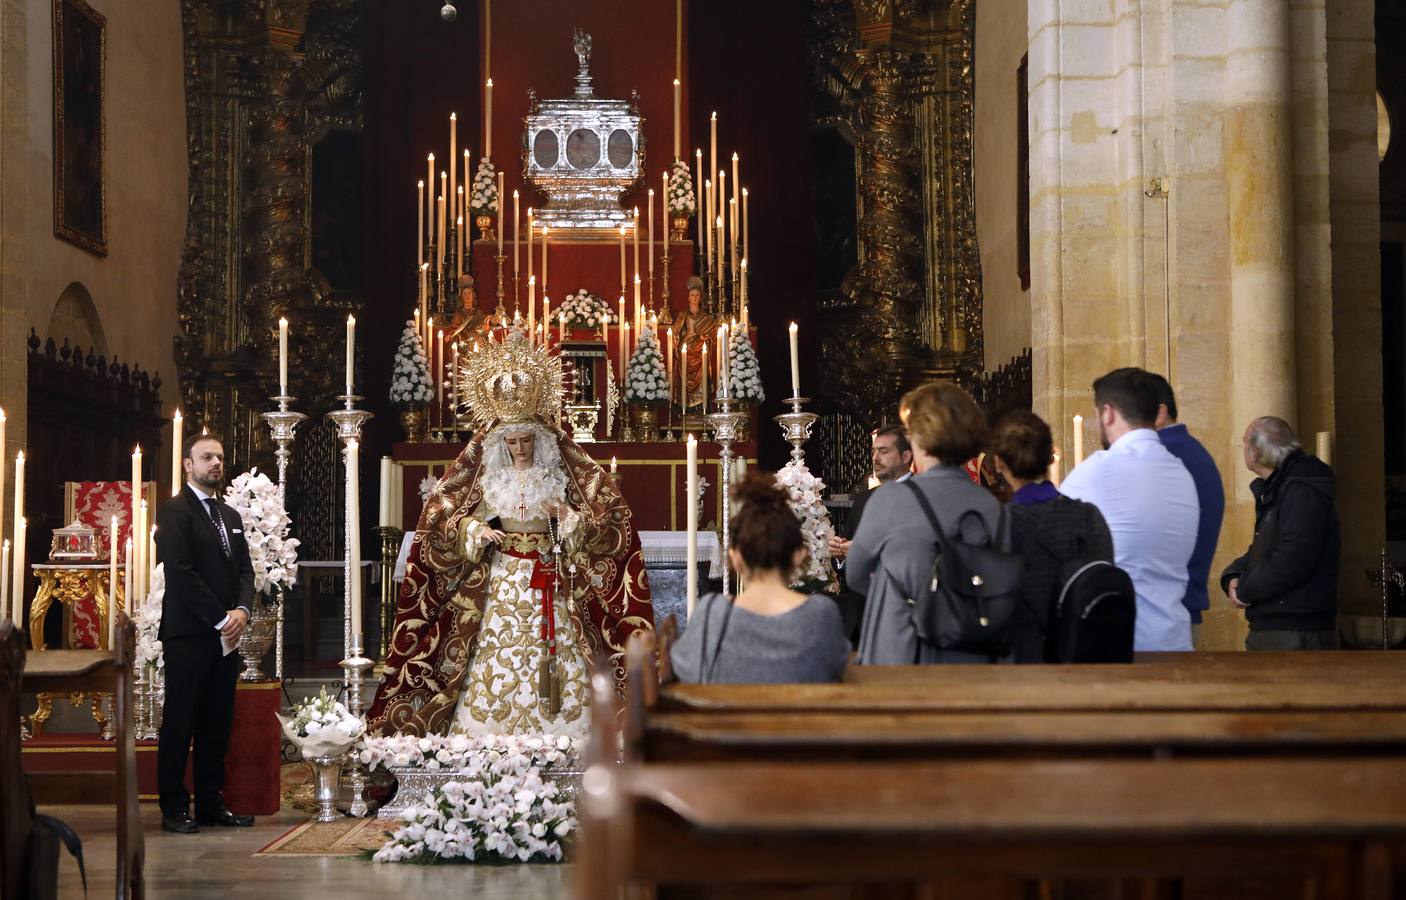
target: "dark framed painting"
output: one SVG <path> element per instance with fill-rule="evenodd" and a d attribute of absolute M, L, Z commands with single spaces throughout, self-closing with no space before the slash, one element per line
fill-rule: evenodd
<path fill-rule="evenodd" d="M 54 0 L 54 181 L 55 235 L 102 257 L 107 254 L 105 207 L 105 83 L 106 19 L 83 0 Z"/>

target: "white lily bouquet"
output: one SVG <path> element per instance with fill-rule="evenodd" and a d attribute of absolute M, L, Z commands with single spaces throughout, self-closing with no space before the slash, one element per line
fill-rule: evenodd
<path fill-rule="evenodd" d="M 676 159 L 671 167 L 667 201 L 670 215 L 688 217 L 696 212 L 696 200 L 691 170 L 685 161 Z"/>
<path fill-rule="evenodd" d="M 567 296 L 557 311 L 559 318 L 564 317 L 569 328 L 587 328 L 594 329 L 610 320 L 610 311 L 608 305 L 597 295 L 582 288 L 575 293 Z"/>
<path fill-rule="evenodd" d="M 464 779 L 449 781 L 432 791 L 403 815 L 404 822 L 371 858 L 378 862 L 557 862 L 563 860 L 566 838 L 577 826 L 574 798 L 551 777 L 554 766 L 544 761 L 574 752 L 574 743 L 565 737 L 537 736 L 490 736 L 472 740 L 461 735 L 434 739 L 412 739 L 414 750 L 368 744 L 361 757 L 373 767 L 394 749 L 395 755 L 417 753 L 424 757 L 421 741 L 429 741 L 434 754 L 426 763 L 437 761 L 442 753 L 466 773 Z"/>
<path fill-rule="evenodd" d="M 135 667 L 139 669 L 148 666 L 164 670 L 164 647 L 159 635 L 164 597 L 164 562 L 156 567 L 148 596 L 131 617 L 136 628 Z"/>
<path fill-rule="evenodd" d="M 805 593 L 838 591 L 838 583 L 830 562 L 828 543 L 834 532 L 823 498 L 824 482 L 812 474 L 802 461 L 790 460 L 775 476 L 777 486 L 788 493 L 788 504 L 799 520 L 808 557 L 793 577 L 792 588 Z"/>
<path fill-rule="evenodd" d="M 668 399 L 668 387 L 663 358 L 654 331 L 642 330 L 636 349 L 630 358 L 625 380 L 624 400 L 628 403 L 639 406 L 649 406 L 661 403 Z"/>
<path fill-rule="evenodd" d="M 491 216 L 497 213 L 499 200 L 496 182 L 496 173 L 491 159 L 483 156 L 476 170 L 473 180 L 469 203 L 471 212 L 476 216 Z"/>
<path fill-rule="evenodd" d="M 389 397 L 392 403 L 400 407 L 407 407 L 431 402 L 434 396 L 427 359 L 422 337 L 413 320 L 407 320 L 395 355 Z"/>
<path fill-rule="evenodd" d="M 226 490 L 224 500 L 239 513 L 243 523 L 244 536 L 249 549 L 257 593 L 270 593 L 277 587 L 291 588 L 296 576 L 298 539 L 288 537 L 292 522 L 284 507 L 282 489 L 255 468 L 236 478 Z"/>
<path fill-rule="evenodd" d="M 365 734 L 365 723 L 360 717 L 352 715 L 345 705 L 328 695 L 324 686 L 318 696 L 306 699 L 292 708 L 291 715 L 277 714 L 284 733 L 293 744 L 297 746 L 306 759 L 317 757 L 344 754 Z"/>
<path fill-rule="evenodd" d="M 732 330 L 729 346 L 730 388 L 733 399 L 753 402 L 759 404 L 765 400 L 757 355 L 746 330 L 739 327 Z"/>

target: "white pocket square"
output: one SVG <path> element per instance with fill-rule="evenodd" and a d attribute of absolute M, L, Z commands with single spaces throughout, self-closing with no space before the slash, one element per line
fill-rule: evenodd
<path fill-rule="evenodd" d="M 242 534 L 242 530 L 240 529 L 231 529 L 232 533 L 237 534 Z"/>

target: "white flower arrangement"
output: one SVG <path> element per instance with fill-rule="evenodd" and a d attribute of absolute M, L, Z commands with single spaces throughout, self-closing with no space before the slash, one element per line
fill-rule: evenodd
<path fill-rule="evenodd" d="M 240 514 L 254 574 L 256 592 L 271 593 L 275 587 L 292 587 L 296 576 L 299 540 L 288 536 L 291 526 L 291 520 L 284 507 L 282 488 L 254 468 L 236 478 L 226 490 L 224 500 Z"/>
<path fill-rule="evenodd" d="M 389 396 L 392 403 L 401 407 L 429 403 L 434 397 L 427 358 L 421 334 L 413 320 L 407 320 L 394 359 Z"/>
<path fill-rule="evenodd" d="M 308 698 L 292 707 L 291 715 L 277 714 L 285 734 L 301 751 L 305 758 L 344 753 L 354 745 L 365 733 L 365 722 L 361 717 L 352 715 L 346 706 L 327 693 L 324 686 L 318 696 Z"/>
<path fill-rule="evenodd" d="M 135 669 L 151 666 L 164 670 L 164 647 L 159 635 L 164 597 L 164 562 L 156 567 L 148 596 L 131 617 L 136 628 Z"/>
<path fill-rule="evenodd" d="M 565 317 L 568 327 L 585 328 L 593 329 L 608 322 L 610 318 L 610 310 L 607 304 L 597 295 L 582 288 L 575 293 L 567 296 L 557 311 L 558 318 Z"/>
<path fill-rule="evenodd" d="M 728 349 L 729 357 L 731 395 L 735 400 L 750 401 L 760 404 L 766 399 L 762 384 L 758 359 L 746 329 L 739 327 L 732 330 Z"/>
<path fill-rule="evenodd" d="M 423 802 L 405 811 L 404 822 L 372 857 L 375 862 L 561 862 L 566 838 L 577 827 L 574 798 L 553 778 L 553 772 L 575 758 L 576 743 L 565 736 L 534 735 L 473 738 L 455 735 L 418 738 L 408 736 L 371 739 L 364 743 L 360 758 L 371 767 L 419 759 L 425 767 L 453 765 L 465 771 L 465 779 L 449 781 L 425 796 Z"/>
<path fill-rule="evenodd" d="M 828 543 L 834 532 L 828 513 L 823 501 L 824 482 L 812 474 L 802 461 L 791 460 L 775 475 L 776 485 L 787 492 L 789 505 L 799 520 L 807 551 L 807 558 L 793 578 L 792 588 L 808 593 L 838 591 L 838 585 L 830 560 Z"/>
<path fill-rule="evenodd" d="M 489 765 L 498 757 L 509 757 L 514 766 L 525 762 L 536 768 L 560 770 L 574 765 L 583 747 L 583 742 L 566 735 L 492 735 L 472 737 L 463 734 L 418 736 L 410 735 L 395 735 L 364 738 L 359 747 L 359 759 L 371 771 L 379 767 L 424 769 L 429 771 L 478 769 Z"/>
<path fill-rule="evenodd" d="M 471 212 L 477 216 L 497 214 L 499 200 L 496 182 L 496 173 L 491 159 L 483 156 L 476 170 L 473 180 L 469 204 Z"/>
<path fill-rule="evenodd" d="M 668 209 L 671 215 L 689 217 L 696 212 L 696 199 L 691 170 L 684 160 L 675 160 L 671 169 L 667 199 Z"/>
<path fill-rule="evenodd" d="M 652 330 L 645 329 L 641 333 L 635 350 L 630 359 L 625 379 L 624 399 L 627 403 L 640 406 L 654 405 L 667 400 L 669 387 L 663 359 L 656 336 Z"/>

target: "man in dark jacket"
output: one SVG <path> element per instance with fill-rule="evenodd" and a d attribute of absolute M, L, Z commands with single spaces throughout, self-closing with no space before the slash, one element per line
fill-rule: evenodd
<path fill-rule="evenodd" d="M 1164 447 L 1181 461 L 1192 477 L 1196 490 L 1200 511 L 1195 548 L 1188 564 L 1188 584 L 1183 603 L 1190 612 L 1194 644 L 1197 640 L 1203 612 L 1209 608 L 1208 588 L 1211 565 L 1217 546 L 1224 514 L 1225 498 L 1221 476 L 1211 455 L 1178 419 L 1178 411 L 1174 391 L 1165 378 L 1155 373 L 1148 373 L 1158 386 L 1159 398 L 1158 415 L 1154 426 Z"/>
<path fill-rule="evenodd" d="M 1248 650 L 1294 650 L 1333 649 L 1337 647 L 1336 607 L 1340 546 L 1339 522 L 1335 504 L 1335 478 L 1331 467 L 1316 458 L 1305 454 L 1288 423 L 1275 417 L 1262 417 L 1249 424 L 1242 443 L 1246 466 L 1258 477 L 1250 486 L 1256 502 L 1256 530 L 1250 550 L 1223 571 L 1220 584 L 1234 605 L 1244 609 L 1251 629 L 1245 645 Z"/>
<path fill-rule="evenodd" d="M 164 565 L 166 584 L 159 635 L 165 649 L 166 695 L 158 746 L 158 784 L 163 830 L 181 834 L 197 833 L 200 825 L 246 827 L 253 824 L 253 817 L 233 814 L 224 804 L 225 758 L 229 745 L 240 656 L 233 652 L 249 619 L 255 595 L 252 563 L 239 513 L 219 499 L 224 459 L 221 441 L 210 435 L 198 435 L 185 442 L 183 465 L 187 481 L 182 490 L 159 508 L 156 537 L 158 559 Z M 184 777 L 192 741 L 194 745 L 193 779 L 196 819 L 191 819 Z"/>
<path fill-rule="evenodd" d="M 913 454 L 903 426 L 893 425 L 881 429 L 872 434 L 871 463 L 873 476 L 880 484 L 899 483 L 912 476 Z M 830 540 L 828 548 L 843 577 L 843 563 L 867 503 L 874 490 L 866 484 L 851 495 L 851 509 L 843 524 Z M 863 615 L 864 595 L 849 590 L 846 585 L 838 598 L 844 630 L 851 642 L 856 644 Z"/>

